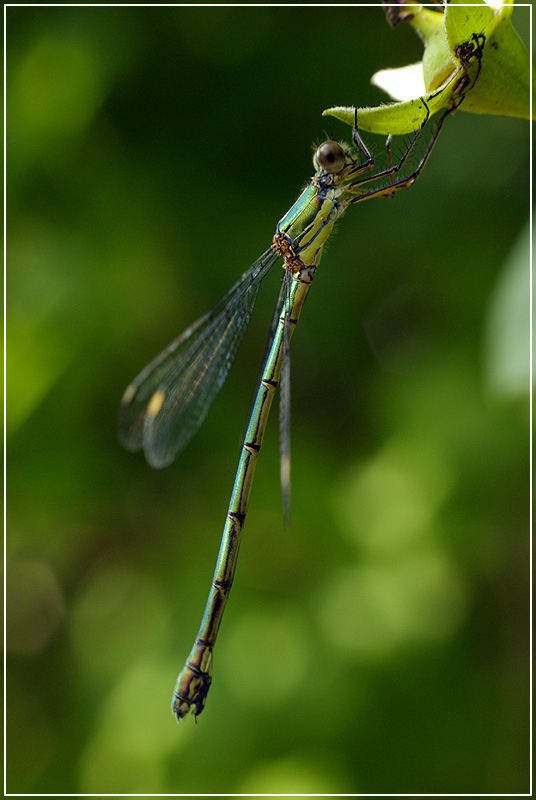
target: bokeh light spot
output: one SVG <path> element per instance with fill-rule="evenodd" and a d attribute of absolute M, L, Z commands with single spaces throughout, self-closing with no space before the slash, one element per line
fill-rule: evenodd
<path fill-rule="evenodd" d="M 82 667 L 89 672 L 103 676 L 112 675 L 123 670 L 125 665 L 138 659 L 141 653 L 145 653 L 155 647 L 164 639 L 169 628 L 169 611 L 164 605 L 156 585 L 143 574 L 120 568 L 107 568 L 95 574 L 74 605 L 70 629 L 74 652 Z"/>
<path fill-rule="evenodd" d="M 140 661 L 122 676 L 121 680 L 115 685 L 102 707 L 96 732 L 87 745 L 81 757 L 80 768 L 81 791 L 91 793 L 118 793 L 122 794 L 144 792 L 155 794 L 165 788 L 165 759 L 168 752 L 187 740 L 192 733 L 193 726 L 184 726 L 179 737 L 170 710 L 171 695 L 170 682 L 171 669 L 148 661 Z"/>
<path fill-rule="evenodd" d="M 65 604 L 62 592 L 54 574 L 47 564 L 35 561 L 25 561 L 13 559 L 8 561 L 6 590 L 7 618 L 6 641 L 8 651 L 14 653 L 36 654 L 43 649 L 65 619 Z"/>
<path fill-rule="evenodd" d="M 102 78 L 97 56 L 86 40 L 57 36 L 42 36 L 28 52 L 14 76 L 12 111 L 27 138 L 34 140 L 36 147 L 41 147 L 39 137 L 44 135 L 63 136 L 76 133 L 88 123 L 102 99 Z"/>
<path fill-rule="evenodd" d="M 465 591 L 461 580 L 446 556 L 431 548 L 417 552 L 399 561 L 366 563 L 356 567 L 343 569 L 325 586 L 318 604 L 318 617 L 320 626 L 327 640 L 345 653 L 380 660 L 394 652 L 399 646 L 438 641 L 446 638 L 456 630 L 464 616 L 466 605 Z"/>
<path fill-rule="evenodd" d="M 245 779 L 238 791 L 248 795 L 258 794 L 271 795 L 308 795 L 336 793 L 355 792 L 355 787 L 351 787 L 349 781 L 345 776 L 338 759 L 330 751 L 326 750 L 310 754 L 289 756 L 262 765 Z"/>
<path fill-rule="evenodd" d="M 305 635 L 306 623 L 298 609 L 280 606 L 268 606 L 249 611 L 237 621 L 232 629 L 227 631 L 223 647 L 218 656 L 217 668 L 226 679 L 229 690 L 236 693 L 237 701 L 261 707 L 268 707 L 287 701 L 302 680 L 310 655 L 310 646 Z"/>
<path fill-rule="evenodd" d="M 452 471 L 438 445 L 432 450 L 428 444 L 413 437 L 401 437 L 392 440 L 370 461 L 353 469 L 335 496 L 335 512 L 341 517 L 343 530 L 368 553 L 389 555 L 406 548 L 422 537 L 424 531 L 430 524 L 440 505 L 448 495 L 453 483 Z"/>

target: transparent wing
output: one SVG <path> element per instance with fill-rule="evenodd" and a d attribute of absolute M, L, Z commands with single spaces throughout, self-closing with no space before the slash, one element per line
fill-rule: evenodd
<path fill-rule="evenodd" d="M 292 279 L 289 272 L 285 270 L 282 276 L 278 298 L 273 314 L 262 363 L 262 367 L 257 384 L 260 380 L 266 365 L 281 318 L 284 319 L 283 331 L 281 343 L 281 369 L 279 381 L 279 435 L 280 457 L 280 476 L 283 506 L 283 515 L 285 526 L 289 528 L 290 522 L 291 464 L 290 441 L 291 386 L 290 361 L 290 341 L 291 329 L 290 314 L 292 306 L 291 294 Z"/>
<path fill-rule="evenodd" d="M 277 301 L 272 316 L 270 327 L 260 368 L 257 378 L 256 384 L 259 383 L 265 370 L 267 360 L 270 354 L 272 348 L 273 342 L 280 320 L 282 310 L 286 300 L 287 290 L 286 277 L 288 273 L 285 269 L 282 276 Z"/>
<path fill-rule="evenodd" d="M 290 432 L 291 392 L 290 345 L 291 326 L 290 317 L 292 305 L 290 294 L 292 280 L 289 273 L 285 272 L 283 277 L 282 286 L 284 301 L 282 312 L 284 321 L 282 341 L 281 368 L 279 388 L 279 434 L 280 456 L 280 477 L 283 506 L 283 515 L 285 526 L 289 528 L 290 522 L 291 465 Z"/>
<path fill-rule="evenodd" d="M 199 319 L 176 339 L 129 384 L 121 402 L 118 424 L 120 441 L 126 449 L 133 451 L 143 449 L 150 465 L 159 469 L 170 464 L 191 439 L 203 422 L 227 376 L 249 323 L 261 282 L 279 256 L 270 249 L 263 254 L 233 285 L 210 312 Z"/>

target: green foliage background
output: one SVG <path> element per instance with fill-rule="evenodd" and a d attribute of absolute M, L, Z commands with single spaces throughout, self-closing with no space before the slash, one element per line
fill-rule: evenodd
<path fill-rule="evenodd" d="M 118 403 L 126 384 L 167 342 L 214 303 L 242 270 L 268 246 L 275 226 L 312 172 L 310 144 L 328 132 L 348 140 L 350 129 L 320 114 L 335 104 L 375 105 L 383 99 L 368 79 L 378 69 L 420 59 L 420 43 L 410 29 L 389 29 L 379 8 L 252 8 L 62 7 L 8 7 L 8 570 L 7 783 L 9 792 L 161 793 L 528 792 L 528 123 L 459 113 L 447 121 L 436 149 L 416 186 L 392 200 L 364 203 L 348 211 L 322 262 L 293 342 L 293 505 L 291 530 L 282 528 L 275 413 L 259 463 L 236 578 L 215 654 L 214 680 L 203 716 L 175 725 L 169 707 L 174 680 L 191 647 L 205 602 L 279 277 L 277 267 L 263 285 L 252 325 L 221 396 L 202 429 L 175 465 L 159 473 L 119 447 L 114 430 Z M 513 24 L 528 38 L 528 9 L 516 9 Z M 384 140 L 369 136 L 378 154 Z"/>

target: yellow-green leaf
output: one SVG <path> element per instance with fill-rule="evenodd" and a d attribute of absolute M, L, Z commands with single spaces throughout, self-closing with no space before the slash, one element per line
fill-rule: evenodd
<path fill-rule="evenodd" d="M 373 77 L 373 82 L 390 92 L 399 102 L 372 108 L 333 107 L 324 111 L 324 115 L 332 116 L 352 126 L 357 115 L 358 126 L 365 130 L 378 133 L 404 134 L 415 130 L 425 117 L 424 99 L 433 114 L 441 109 L 457 104 L 463 92 L 465 96 L 461 108 L 466 111 L 529 118 L 530 78 L 532 68 L 528 53 L 511 23 L 512 5 L 508 1 L 498 12 L 482 1 L 469 6 L 457 0 L 451 0 L 443 14 L 411 2 L 400 4 L 397 14 L 397 21 L 406 18 L 425 42 L 422 71 L 426 94 L 422 93 L 422 80 L 413 80 L 419 65 L 392 70 L 383 70 Z M 408 78 L 417 87 L 412 99 L 408 99 Z M 404 94 L 395 86 L 404 84 Z"/>
<path fill-rule="evenodd" d="M 467 96 L 462 107 L 465 111 L 503 115 L 529 119 L 530 109 L 530 80 L 531 66 L 528 52 L 511 23 L 512 5 L 507 3 L 497 13 L 484 3 L 480 6 L 463 7 L 454 0 L 447 8 L 445 16 L 445 26 L 450 50 L 454 55 L 462 43 L 466 42 L 473 33 L 485 35 L 485 42 L 483 48 L 482 68 L 478 79 Z"/>

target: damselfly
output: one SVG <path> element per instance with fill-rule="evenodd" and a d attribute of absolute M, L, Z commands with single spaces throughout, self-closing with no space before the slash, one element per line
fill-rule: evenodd
<path fill-rule="evenodd" d="M 190 711 L 196 716 L 203 710 L 211 681 L 213 648 L 233 579 L 257 456 L 260 450 L 271 404 L 276 388 L 280 385 L 280 423 L 281 479 L 285 512 L 288 517 L 290 482 L 289 421 L 290 376 L 289 371 L 289 342 L 322 255 L 323 248 L 337 220 L 350 205 L 375 197 L 389 196 L 414 182 L 428 159 L 446 117 L 453 107 L 442 113 L 416 168 L 403 178 L 403 169 L 430 116 L 427 104 L 423 101 L 423 120 L 399 161 L 392 165 L 389 136 L 387 141 L 388 167 L 374 173 L 374 160 L 354 124 L 351 138 L 356 151 L 331 139 L 318 146 L 313 160 L 315 173 L 309 184 L 278 224 L 271 246 L 233 285 L 212 310 L 187 329 L 138 375 L 124 392 L 119 417 L 119 433 L 122 444 L 129 450 L 143 450 L 150 465 L 161 468 L 172 462 L 200 427 L 224 382 L 249 323 L 261 282 L 279 258 L 283 259 L 283 276 L 255 402 L 243 444 L 213 580 L 200 629 L 187 661 L 177 680 L 171 707 L 178 721 Z"/>

